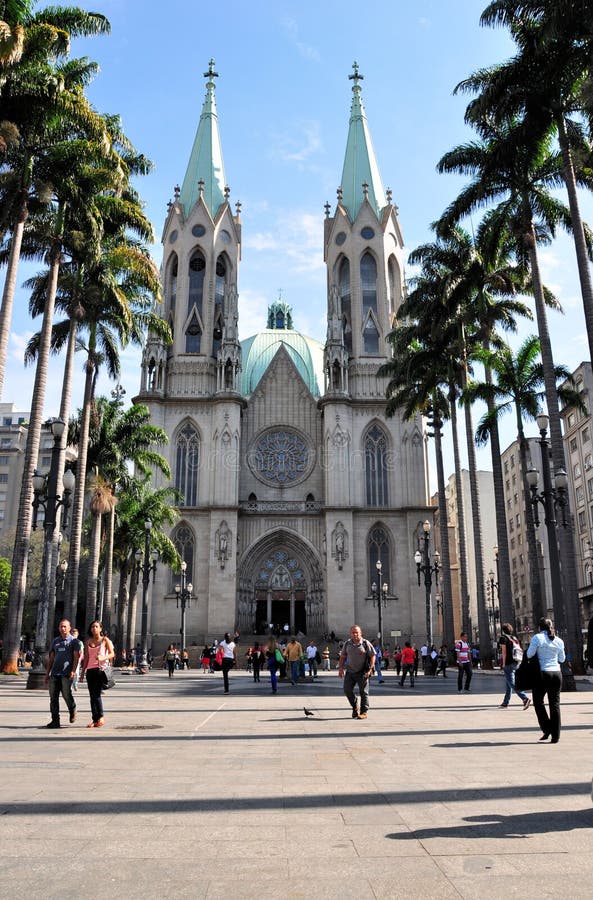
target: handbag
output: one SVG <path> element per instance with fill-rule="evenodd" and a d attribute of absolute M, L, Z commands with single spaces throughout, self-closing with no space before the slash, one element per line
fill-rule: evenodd
<path fill-rule="evenodd" d="M 515 689 L 519 691 L 531 690 L 541 682 L 541 672 L 537 653 L 530 659 L 525 652 L 521 661 L 515 672 Z"/>
<path fill-rule="evenodd" d="M 102 671 L 103 681 L 102 690 L 108 690 L 112 688 L 116 685 L 116 681 L 114 675 L 114 671 L 111 666 L 107 666 L 100 671 Z"/>

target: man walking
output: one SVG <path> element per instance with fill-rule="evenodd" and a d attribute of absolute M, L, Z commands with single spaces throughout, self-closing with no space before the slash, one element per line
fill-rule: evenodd
<path fill-rule="evenodd" d="M 416 655 L 410 641 L 406 641 L 402 653 L 402 671 L 401 678 L 399 683 L 402 688 L 404 686 L 406 675 L 409 674 L 410 680 L 410 687 L 414 688 L 415 680 L 415 667 Z"/>
<path fill-rule="evenodd" d="M 300 665 L 303 654 L 303 650 L 301 644 L 297 641 L 295 637 L 291 637 L 290 641 L 286 648 L 285 657 L 290 665 L 291 679 L 291 684 L 295 686 L 298 682 L 300 673 Z"/>
<path fill-rule="evenodd" d="M 317 664 L 317 659 L 318 651 L 314 641 L 312 640 L 307 647 L 306 651 L 309 670 L 309 675 L 311 679 L 317 678 L 318 671 Z"/>
<path fill-rule="evenodd" d="M 69 720 L 72 724 L 76 718 L 76 706 L 71 687 L 78 665 L 80 653 L 80 643 L 78 639 L 73 637 L 71 633 L 71 623 L 66 618 L 59 622 L 59 636 L 53 640 L 47 661 L 45 681 L 49 688 L 51 721 L 47 724 L 46 728 L 60 728 L 59 696 L 61 692 L 69 711 Z"/>
<path fill-rule="evenodd" d="M 471 649 L 467 641 L 467 634 L 464 630 L 460 635 L 460 639 L 455 644 L 455 648 L 458 670 L 458 693 L 462 693 L 463 678 L 465 672 L 465 683 L 464 692 L 470 692 L 470 684 L 472 676 Z"/>
<path fill-rule="evenodd" d="M 357 624 L 350 629 L 350 638 L 344 643 L 339 657 L 338 676 L 344 678 L 344 692 L 352 708 L 352 718 L 366 719 L 369 705 L 369 682 L 375 659 L 375 654 L 372 644 L 362 636 L 362 630 Z M 359 712 L 355 691 L 357 685 L 360 697 L 360 710 Z"/>

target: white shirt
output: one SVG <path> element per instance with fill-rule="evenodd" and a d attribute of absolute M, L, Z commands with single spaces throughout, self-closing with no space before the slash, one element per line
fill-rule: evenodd
<path fill-rule="evenodd" d="M 316 656 L 317 652 L 317 648 L 314 644 L 313 646 L 309 646 L 306 648 L 307 658 L 310 659 L 314 659 Z"/>
<path fill-rule="evenodd" d="M 230 644 L 223 640 L 219 645 L 223 650 L 223 658 L 230 659 L 234 659 L 235 642 L 231 641 Z"/>

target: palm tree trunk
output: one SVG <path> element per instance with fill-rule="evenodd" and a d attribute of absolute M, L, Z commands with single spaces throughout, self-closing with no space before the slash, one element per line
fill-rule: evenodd
<path fill-rule="evenodd" d="M 444 641 L 447 645 L 449 654 L 452 654 L 455 638 L 454 615 L 452 599 L 449 542 L 448 515 L 445 488 L 444 466 L 443 462 L 441 420 L 435 411 L 434 441 L 437 472 L 439 523 L 439 534 L 441 554 L 441 567 L 440 571 L 443 612 L 443 619 Z"/>
<path fill-rule="evenodd" d="M 117 643 L 116 648 L 118 664 L 122 664 L 123 660 L 123 650 L 127 650 L 126 643 L 129 598 L 128 591 L 128 563 L 126 560 L 122 565 L 120 570 L 118 600 L 117 634 L 116 637 Z"/>
<path fill-rule="evenodd" d="M 560 113 L 556 118 L 558 137 L 563 162 L 562 169 L 567 191 L 577 263 L 589 349 L 589 358 L 593 360 L 593 284 L 583 224 L 578 200 L 577 187 L 572 157 L 564 118 Z"/>
<path fill-rule="evenodd" d="M 46 389 L 54 310 L 61 254 L 61 239 L 64 209 L 63 205 L 58 214 L 57 237 L 51 252 L 51 261 L 46 302 L 42 322 L 32 398 L 31 411 L 24 457 L 19 502 L 6 621 L 3 644 L 3 671 L 12 674 L 18 673 L 17 661 L 26 593 L 26 587 L 32 517 L 32 477 L 38 461 L 40 438 Z M 36 645 L 41 635 L 36 638 Z"/>
<path fill-rule="evenodd" d="M 493 653 L 493 649 L 490 634 L 487 605 L 486 605 L 482 534 L 479 496 L 477 480 L 477 469 L 472 416 L 470 404 L 465 404 L 464 409 L 467 447 L 473 534 L 474 558 L 476 581 L 476 593 L 481 664 L 491 668 Z M 467 385 L 467 371 L 464 365 L 462 372 L 462 386 L 464 390 Z"/>
<path fill-rule="evenodd" d="M 516 616 L 513 597 L 505 504 L 504 493 L 504 479 L 501 458 L 500 440 L 498 427 L 498 423 L 495 419 L 490 432 L 490 443 L 495 501 L 495 507 L 497 538 L 497 557 L 496 561 L 497 569 L 498 595 L 501 623 L 511 623 L 515 628 Z M 490 367 L 485 367 L 485 379 L 488 384 L 492 384 L 492 373 Z M 487 403 L 488 412 L 492 414 L 496 404 L 490 398 Z"/>
<path fill-rule="evenodd" d="M 453 388 L 449 396 L 452 438 L 453 442 L 455 479 L 458 513 L 457 518 L 459 553 L 459 564 L 462 622 L 462 628 L 469 633 L 470 629 L 470 603 L 467 568 L 467 552 L 461 469 L 457 416 L 456 392 Z"/>
<path fill-rule="evenodd" d="M 102 619 L 107 633 L 109 633 L 111 627 L 112 609 L 113 558 L 114 544 L 115 514 L 115 501 L 110 508 L 108 521 L 106 554 L 104 572 L 103 605 Z"/>
<path fill-rule="evenodd" d="M 94 366 L 90 354 L 86 364 L 85 388 L 82 411 L 77 466 L 77 477 L 73 503 L 70 540 L 66 603 L 67 607 L 66 617 L 75 622 L 78 602 L 78 590 L 84 509 L 86 486 L 86 470 L 88 450 L 88 438 L 92 401 Z"/>
<path fill-rule="evenodd" d="M 563 588 L 563 597 L 554 597 L 554 614 L 558 632 L 566 638 L 573 667 L 576 672 L 581 672 L 583 653 L 582 626 L 577 586 L 576 563 L 570 511 L 567 510 L 567 527 L 557 529 L 556 534 L 558 540 Z M 540 344 L 550 431 L 550 439 L 554 471 L 566 469 L 553 358 L 545 308 L 534 229 L 532 224 L 527 239 Z"/>
<path fill-rule="evenodd" d="M 16 222 L 11 237 L 11 242 L 0 312 L 0 399 L 2 398 L 9 338 L 17 275 L 25 223 L 28 216 L 28 190 L 23 190 L 22 197 Z"/>
<path fill-rule="evenodd" d="M 532 622 L 535 628 L 540 618 L 545 615 L 547 607 L 544 585 L 542 583 L 540 565 L 540 556 L 538 552 L 534 518 L 532 505 L 530 501 L 530 490 L 527 480 L 527 472 L 529 467 L 528 454 L 528 446 L 523 429 L 520 410 L 517 410 L 519 451 L 524 503 L 525 530 L 527 539 L 529 573 L 530 571 L 530 587 L 532 610 Z"/>
<path fill-rule="evenodd" d="M 128 600 L 128 617 L 126 637 L 127 650 L 135 648 L 136 644 L 135 635 L 136 637 L 136 627 L 138 576 L 137 567 L 133 565 L 130 575 L 130 580 Z"/>
<path fill-rule="evenodd" d="M 97 609 L 98 578 L 102 523 L 102 515 L 97 513 L 92 513 L 92 523 L 90 540 L 89 545 L 89 553 L 87 579 L 86 606 L 86 621 L 87 625 L 98 616 Z"/>

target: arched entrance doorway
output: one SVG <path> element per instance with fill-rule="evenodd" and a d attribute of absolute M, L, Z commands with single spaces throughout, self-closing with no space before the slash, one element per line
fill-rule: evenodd
<path fill-rule="evenodd" d="M 287 625 L 290 633 L 314 633 L 325 630 L 325 610 L 322 572 L 320 562 L 313 548 L 298 536 L 282 530 L 266 536 L 247 552 L 240 566 L 239 585 L 239 627 L 241 631 L 260 634 L 267 633 L 271 624 L 282 629 Z"/>

